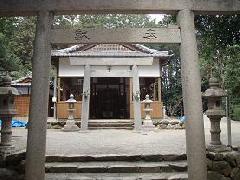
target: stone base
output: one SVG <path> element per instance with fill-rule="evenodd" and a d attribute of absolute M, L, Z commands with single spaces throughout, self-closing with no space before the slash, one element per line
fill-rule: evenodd
<path fill-rule="evenodd" d="M 142 128 L 142 130 L 151 131 L 153 131 L 155 129 L 155 125 L 154 127 L 152 120 L 144 120 Z"/>
<path fill-rule="evenodd" d="M 65 124 L 63 129 L 62 130 L 66 132 L 73 132 L 78 131 L 81 129 L 76 125 L 74 120 L 67 120 L 66 124 Z"/>
<path fill-rule="evenodd" d="M 14 151 L 15 147 L 14 145 L 8 146 L 6 146 L 0 145 L 0 157 L 3 161 L 7 155 L 9 155 Z"/>
<path fill-rule="evenodd" d="M 157 122 L 157 127 L 161 129 L 177 129 L 175 130 L 180 129 L 185 129 L 185 127 L 184 123 L 179 120 L 175 118 L 168 118 L 170 117 L 163 119 L 158 123 Z"/>
<path fill-rule="evenodd" d="M 223 152 L 227 152 L 232 150 L 231 147 L 227 147 L 226 145 L 211 145 L 211 144 L 207 146 L 207 150 L 210 152 L 218 152 L 216 153 Z"/>

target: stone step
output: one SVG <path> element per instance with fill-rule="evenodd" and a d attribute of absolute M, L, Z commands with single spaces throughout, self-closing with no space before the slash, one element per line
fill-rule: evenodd
<path fill-rule="evenodd" d="M 89 123 L 89 128 L 92 129 L 133 129 L 134 124 L 133 121 L 129 120 L 90 120 Z"/>
<path fill-rule="evenodd" d="M 64 162 L 60 162 L 46 163 L 45 165 L 45 169 L 47 173 L 152 173 L 173 172 L 186 172 L 187 170 L 187 162 L 185 161 L 171 162 L 173 161 L 153 162 L 144 162 L 140 161 L 134 162 L 113 161 L 115 162 L 109 161 L 107 162 L 67 162 L 69 163 Z"/>
<path fill-rule="evenodd" d="M 118 127 L 119 126 L 133 126 L 133 123 L 101 123 L 97 122 L 95 123 L 89 122 L 89 126 L 114 126 Z"/>
<path fill-rule="evenodd" d="M 64 155 L 46 156 L 46 162 L 92 162 L 111 161 L 119 161 L 134 162 L 139 161 L 152 162 L 171 161 L 180 161 L 187 160 L 187 158 L 186 154 L 159 154 L 139 155 L 135 155 L 115 154 L 103 154 L 101 155 L 74 155 L 68 156 Z"/>
<path fill-rule="evenodd" d="M 89 129 L 127 129 L 132 130 L 134 125 L 134 121 L 133 120 L 123 119 L 90 119 L 88 125 L 89 125 Z M 61 128 L 65 125 L 66 121 L 67 120 L 62 120 L 60 121 L 48 122 L 49 128 L 53 128 L 57 129 Z M 80 128 L 81 124 L 81 121 L 77 120 L 76 119 L 76 123 Z"/>
<path fill-rule="evenodd" d="M 126 119 L 90 119 L 89 122 L 92 123 L 134 123 L 134 120 Z"/>
<path fill-rule="evenodd" d="M 187 173 L 177 173 L 173 172 L 175 173 L 130 173 L 132 174 L 126 173 L 47 173 L 45 179 L 48 180 L 185 180 L 189 179 L 186 177 L 188 177 Z"/>
<path fill-rule="evenodd" d="M 106 126 L 108 127 L 102 126 L 98 126 L 92 127 L 94 126 L 89 126 L 90 131 L 91 130 L 104 129 L 122 129 L 129 130 L 133 130 L 133 127 L 129 126 L 131 127 L 123 126 L 116 126 L 118 127 L 114 126 Z"/>

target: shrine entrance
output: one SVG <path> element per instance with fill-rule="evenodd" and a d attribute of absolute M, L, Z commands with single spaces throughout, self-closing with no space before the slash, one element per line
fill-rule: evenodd
<path fill-rule="evenodd" d="M 130 117 L 129 108 L 130 110 L 129 91 L 129 78 L 121 77 L 95 77 L 91 78 L 91 87 L 90 108 L 90 119 L 129 119 Z"/>

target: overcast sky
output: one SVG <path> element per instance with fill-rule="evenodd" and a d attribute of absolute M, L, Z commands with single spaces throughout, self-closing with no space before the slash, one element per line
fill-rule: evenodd
<path fill-rule="evenodd" d="M 163 19 L 164 15 L 165 14 L 150 14 L 148 15 L 152 18 L 150 19 L 156 19 L 157 22 L 161 21 Z"/>

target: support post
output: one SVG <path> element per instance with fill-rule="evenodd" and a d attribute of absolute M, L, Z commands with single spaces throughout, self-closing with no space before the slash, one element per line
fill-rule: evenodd
<path fill-rule="evenodd" d="M 55 121 L 57 118 L 57 113 L 56 115 L 57 110 L 56 103 L 58 99 L 57 98 L 57 75 L 55 75 L 54 78 L 53 87 L 54 85 L 53 94 L 53 99 L 54 97 L 53 101 L 54 100 L 53 104 L 54 102 L 53 111 L 54 109 L 53 116 Z"/>
<path fill-rule="evenodd" d="M 227 127 L 228 141 L 228 146 L 232 147 L 232 140 L 231 125 L 231 118 L 229 116 L 229 96 L 227 90 L 226 93 L 226 113 L 227 123 Z"/>
<path fill-rule="evenodd" d="M 207 180 L 206 152 L 204 130 L 204 126 L 202 109 L 201 88 L 201 84 L 200 71 L 198 61 L 197 43 L 196 39 L 194 21 L 194 14 L 192 11 L 185 9 L 187 10 L 181 10 L 178 14 L 178 20 L 181 30 L 181 46 L 180 50 L 181 56 L 181 62 L 182 84 L 183 92 L 184 110 L 186 118 L 186 143 L 188 166 L 188 179 L 193 180 Z"/>
<path fill-rule="evenodd" d="M 26 167 L 25 180 L 45 180 L 45 162 L 46 140 L 46 129 L 48 113 L 49 84 L 49 76 L 51 60 L 51 56 L 50 33 L 53 16 L 50 12 L 43 11 L 38 13 L 37 26 L 35 38 L 33 59 L 32 66 L 32 87 L 31 98 L 30 111 L 28 131 L 27 146 L 26 163 Z"/>
<path fill-rule="evenodd" d="M 133 85 L 133 95 L 134 111 L 134 121 L 135 121 L 134 125 L 134 129 L 138 131 L 141 130 L 142 125 L 141 114 L 141 108 L 140 93 L 139 76 L 138 69 L 137 65 L 135 65 L 132 67 L 133 81 L 132 79 Z"/>
<path fill-rule="evenodd" d="M 90 99 L 90 81 L 91 75 L 90 77 L 91 70 L 90 65 L 86 65 L 84 71 L 84 76 L 83 91 L 82 102 L 82 106 L 81 123 L 81 130 L 87 130 L 88 128 L 89 113 Z"/>

